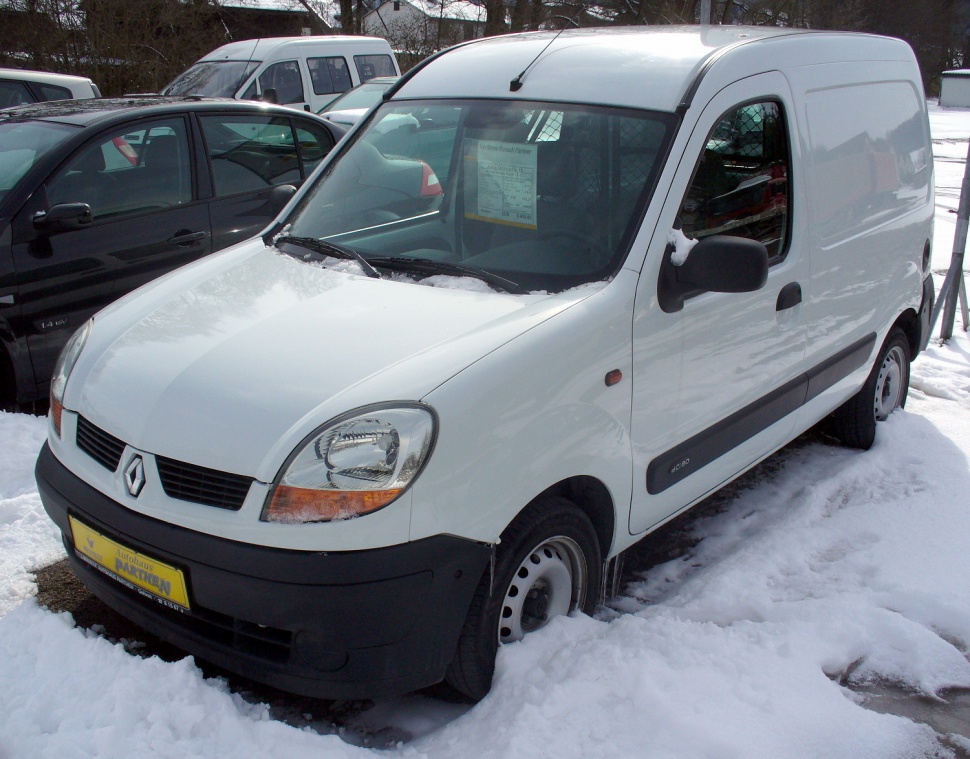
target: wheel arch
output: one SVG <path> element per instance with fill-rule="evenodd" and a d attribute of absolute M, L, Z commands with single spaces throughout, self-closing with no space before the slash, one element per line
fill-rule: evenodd
<path fill-rule="evenodd" d="M 614 542 L 616 519 L 614 500 L 605 484 L 594 476 L 578 475 L 563 480 L 551 486 L 533 498 L 525 508 L 548 496 L 560 496 L 570 501 L 583 511 L 590 520 L 597 536 L 601 555 L 604 559 L 609 556 Z"/>
<path fill-rule="evenodd" d="M 891 333 L 893 328 L 898 328 L 905 334 L 910 351 L 910 360 L 914 359 L 920 352 L 921 344 L 921 331 L 920 318 L 914 309 L 907 309 L 897 318 L 889 332 Z"/>

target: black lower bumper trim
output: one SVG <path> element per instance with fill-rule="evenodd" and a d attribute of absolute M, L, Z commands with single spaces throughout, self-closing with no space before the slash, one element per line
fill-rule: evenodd
<path fill-rule="evenodd" d="M 276 549 L 232 541 L 183 528 L 132 512 L 83 482 L 64 467 L 45 444 L 37 463 L 36 476 L 44 508 L 61 529 L 74 570 L 85 585 L 108 605 L 156 635 L 213 664 L 283 690 L 321 698 L 359 698 L 400 694 L 440 681 L 450 661 L 473 594 L 491 553 L 487 545 L 451 536 L 437 536 L 392 547 L 350 552 L 311 552 Z M 118 543 L 181 569 L 188 579 L 192 610 L 183 613 L 166 607 L 97 570 L 73 551 L 69 513 Z"/>

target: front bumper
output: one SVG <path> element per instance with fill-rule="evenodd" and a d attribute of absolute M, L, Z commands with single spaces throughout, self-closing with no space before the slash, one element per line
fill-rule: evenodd
<path fill-rule="evenodd" d="M 187 529 L 132 512 L 90 486 L 66 469 L 45 444 L 36 464 L 36 477 L 43 505 L 60 530 L 75 573 L 93 593 L 118 612 L 167 641 L 218 666 L 281 689 L 315 697 L 341 699 L 396 695 L 441 681 L 452 656 L 474 592 L 491 554 L 491 547 L 446 534 L 392 547 L 354 552 L 308 552 L 270 548 L 227 540 Z M 73 546 L 69 513 L 116 542 L 183 570 L 188 579 L 191 611 L 177 612 L 119 583 L 80 559 Z"/>

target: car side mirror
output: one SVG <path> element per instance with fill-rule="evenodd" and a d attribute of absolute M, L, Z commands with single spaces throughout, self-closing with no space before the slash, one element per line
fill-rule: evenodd
<path fill-rule="evenodd" d="M 295 194 L 297 190 L 295 186 L 287 184 L 274 186 L 271 190 L 265 206 L 265 211 L 269 214 L 275 216 L 289 201 Z"/>
<path fill-rule="evenodd" d="M 741 293 L 757 291 L 766 284 L 768 272 L 768 255 L 766 247 L 756 240 L 725 235 L 714 235 L 697 242 L 681 266 L 675 266 L 670 259 L 673 246 L 668 246 L 662 266 L 658 292 L 659 303 L 663 311 L 670 313 L 680 311 L 686 298 L 705 292 Z"/>
<path fill-rule="evenodd" d="M 90 205 L 86 203 L 64 203 L 54 205 L 47 211 L 38 211 L 32 218 L 34 228 L 39 231 L 53 233 L 74 230 L 89 225 L 93 219 Z"/>
<path fill-rule="evenodd" d="M 261 101 L 274 104 L 278 104 L 278 96 L 276 88 L 267 88 L 262 91 Z"/>

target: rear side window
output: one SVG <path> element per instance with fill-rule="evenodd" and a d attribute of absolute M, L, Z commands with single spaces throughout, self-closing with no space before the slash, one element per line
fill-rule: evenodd
<path fill-rule="evenodd" d="M 352 86 L 350 72 L 345 58 L 341 56 L 314 58 L 307 58 L 307 64 L 310 74 L 313 90 L 316 95 L 334 94 L 343 93 Z"/>
<path fill-rule="evenodd" d="M 361 82 L 380 76 L 396 76 L 397 72 L 395 71 L 393 62 L 390 55 L 360 55 L 354 57 L 354 59 Z"/>
<path fill-rule="evenodd" d="M 34 82 L 32 85 L 36 91 L 40 93 L 43 100 L 48 101 L 66 99 L 71 99 L 73 96 L 70 90 L 66 88 L 54 85 Z"/>
<path fill-rule="evenodd" d="M 220 197 L 245 192 L 264 190 L 276 185 L 299 183 L 302 179 L 297 148 L 289 119 L 281 117 L 259 116 L 203 116 L 201 120 L 211 164 L 216 196 Z"/>
<path fill-rule="evenodd" d="M 25 85 L 21 82 L 9 80 L 0 80 L 0 109 L 7 108 L 34 102 L 35 100 Z"/>
<path fill-rule="evenodd" d="M 766 246 L 771 261 L 781 260 L 786 250 L 790 201 L 788 132 L 782 108 L 777 102 L 758 102 L 739 106 L 725 113 L 710 134 L 680 209 L 679 218 L 683 231 L 689 238 L 698 239 L 717 234 L 732 235 L 760 241 Z"/>

